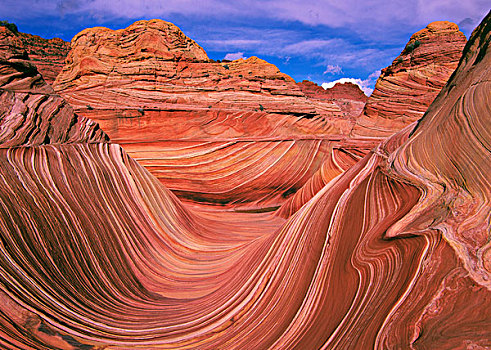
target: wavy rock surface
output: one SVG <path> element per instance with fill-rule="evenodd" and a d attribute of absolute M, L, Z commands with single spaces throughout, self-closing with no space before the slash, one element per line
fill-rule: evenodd
<path fill-rule="evenodd" d="M 353 139 L 345 141 L 339 144 L 334 145 L 330 154 L 319 169 L 309 178 L 305 184 L 283 202 L 280 207 L 275 213 L 275 215 L 286 218 L 290 217 L 327 185 L 333 186 L 341 175 L 346 171 L 350 174 L 355 174 L 365 163 L 364 157 L 378 145 L 378 141 L 366 141 Z"/>
<path fill-rule="evenodd" d="M 473 279 L 491 289 L 491 253 L 489 220 L 491 213 L 490 197 L 491 193 L 491 131 L 489 124 L 491 113 L 491 56 L 490 52 L 491 32 L 491 12 L 473 33 L 466 46 L 458 67 L 447 84 L 417 126 L 408 142 L 398 151 L 394 161 L 394 166 L 404 178 L 410 179 L 419 186 L 425 188 L 426 197 L 413 211 L 411 218 L 405 224 L 412 224 L 421 228 L 434 227 L 443 231 L 445 237 L 454 247 Z M 423 219 L 431 212 L 441 212 L 442 220 L 430 222 Z"/>
<path fill-rule="evenodd" d="M 248 210 L 273 210 L 282 204 L 285 199 L 302 187 L 321 165 L 331 152 L 336 142 L 320 139 L 318 140 L 238 141 L 216 142 L 205 141 L 197 142 L 164 142 L 144 144 L 121 144 L 125 149 L 141 164 L 177 195 L 187 201 L 218 204 L 232 208 L 239 206 Z"/>
<path fill-rule="evenodd" d="M 359 113 L 362 103 L 358 95 L 351 99 L 311 98 L 288 76 L 280 72 L 275 66 L 255 57 L 220 63 L 210 60 L 202 48 L 172 24 L 158 20 L 137 22 L 125 29 L 115 31 L 104 28 L 87 29 L 74 37 L 66 65 L 54 85 L 56 90 L 82 115 L 98 122 L 113 141 L 119 143 L 165 185 L 182 198 L 217 204 L 240 203 L 253 209 L 270 208 L 280 205 L 318 170 L 333 148 L 338 148 L 354 124 L 353 116 Z"/>
<path fill-rule="evenodd" d="M 102 132 L 97 124 L 88 119 L 75 115 L 71 107 L 45 83 L 43 78 L 29 59 L 21 40 L 6 28 L 0 26 L 0 147 L 10 147 L 24 145 L 36 145 L 52 143 L 97 142 L 107 140 L 107 136 Z"/>
<path fill-rule="evenodd" d="M 421 118 L 447 81 L 457 66 L 466 41 L 465 37 L 456 24 L 449 22 L 433 22 L 423 29 L 412 35 L 405 48 L 389 67 L 383 69 L 374 89 L 365 106 L 363 112 L 356 121 L 352 136 L 387 137 Z"/>
<path fill-rule="evenodd" d="M 106 143 L 81 143 L 0 148 L 0 345 L 6 349 L 99 349 L 157 348 L 190 349 L 377 349 L 398 348 L 431 349 L 486 348 L 490 346 L 491 295 L 489 242 L 491 146 L 489 127 L 491 86 L 490 13 L 472 35 L 458 69 L 420 123 L 408 127 L 379 145 L 350 171 L 346 171 L 323 188 L 286 221 L 268 214 L 235 213 L 192 209 L 182 203 L 145 169 L 132 159 L 117 145 Z"/>

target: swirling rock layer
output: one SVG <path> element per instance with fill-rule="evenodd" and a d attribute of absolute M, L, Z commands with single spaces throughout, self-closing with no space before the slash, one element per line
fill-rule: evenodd
<path fill-rule="evenodd" d="M 297 191 L 313 181 L 321 174 L 323 184 L 338 175 L 356 162 L 373 148 L 373 143 L 363 145 L 357 144 L 353 146 L 339 140 L 319 139 L 266 139 L 262 140 L 196 141 L 170 141 L 154 143 L 120 143 L 128 153 L 180 198 L 184 200 L 225 206 L 242 210 L 272 210 L 281 205 Z M 315 189 L 320 190 L 319 184 Z"/>
<path fill-rule="evenodd" d="M 21 40 L 6 28 L 0 26 L 0 147 L 10 147 L 24 145 L 36 145 L 54 143 L 97 142 L 107 140 L 107 135 L 102 132 L 97 124 L 88 119 L 75 115 L 71 107 L 47 85 L 35 66 L 31 63 Z"/>
<path fill-rule="evenodd" d="M 165 185 L 182 198 L 217 204 L 241 203 L 254 209 L 278 206 L 309 179 L 318 170 L 332 148 L 338 148 L 353 126 L 353 116 L 359 114 L 363 103 L 358 91 L 338 97 L 307 94 L 288 76 L 280 72 L 275 66 L 255 57 L 229 62 L 216 62 L 208 59 L 203 49 L 172 24 L 158 20 L 137 22 L 125 29 L 115 31 L 104 28 L 86 29 L 73 39 L 66 65 L 53 86 L 82 115 L 98 122 L 113 141 L 119 143 Z M 359 151 L 364 154 L 369 150 L 363 146 Z"/>
<path fill-rule="evenodd" d="M 117 145 L 106 142 L 80 142 L 1 148 L 0 156 L 0 346 L 9 349 L 151 349 L 388 349 L 397 348 L 430 349 L 490 348 L 491 292 L 489 241 L 491 208 L 490 204 L 491 136 L 488 126 L 491 107 L 491 13 L 472 34 L 455 74 L 420 122 L 409 126 L 380 144 L 353 167 L 337 176 L 287 219 L 265 213 L 242 213 L 192 207 L 183 203 Z M 338 155 L 331 162 L 341 164 Z"/>
<path fill-rule="evenodd" d="M 365 106 L 363 112 L 359 117 L 352 132 L 352 136 L 386 137 L 421 118 L 456 68 L 466 41 L 464 34 L 460 32 L 458 26 L 450 22 L 433 22 L 423 29 L 412 35 L 405 48 L 389 67 L 383 69 L 374 89 Z"/>

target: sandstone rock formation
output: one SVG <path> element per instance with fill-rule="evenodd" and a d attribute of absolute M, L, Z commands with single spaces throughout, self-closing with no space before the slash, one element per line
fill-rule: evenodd
<path fill-rule="evenodd" d="M 18 37 L 22 42 L 32 63 L 34 64 L 43 77 L 46 82 L 51 85 L 55 80 L 57 76 L 65 65 L 65 60 L 70 49 L 70 44 L 59 38 L 45 39 L 38 36 L 25 33 L 18 33 Z"/>
<path fill-rule="evenodd" d="M 354 101 L 365 102 L 367 101 L 367 97 L 360 88 L 359 86 L 350 82 L 341 83 L 339 82 L 335 84 L 332 88 L 325 89 L 317 84 L 307 80 L 303 80 L 302 82 L 296 83 L 305 94 L 306 96 L 317 99 L 332 99 L 330 100 L 342 99 Z"/>
<path fill-rule="evenodd" d="M 277 67 L 256 57 L 220 63 L 209 60 L 203 48 L 187 37 L 173 24 L 159 20 L 137 22 L 125 29 L 115 31 L 104 28 L 92 28 L 79 33 L 72 41 L 72 49 L 67 59 L 67 64 L 56 80 L 55 87 L 77 111 L 101 122 L 110 135 L 117 132 L 118 120 L 126 118 L 144 118 L 148 113 L 158 113 L 163 121 L 174 117 L 173 112 L 185 112 L 189 119 L 200 117 L 208 118 L 211 124 L 217 113 L 229 115 L 235 120 L 238 113 L 252 114 L 255 118 L 270 119 L 283 119 L 289 128 L 289 135 L 320 133 L 341 134 L 353 121 L 341 117 L 336 122 L 332 119 L 343 115 L 337 105 L 327 102 L 316 105 L 307 99 L 293 79 L 279 71 Z M 314 131 L 296 126 L 299 117 L 311 118 L 310 124 L 318 124 Z M 185 134 L 171 130 L 162 138 L 175 139 L 190 138 Z M 246 127 L 233 135 L 241 136 L 257 136 L 257 130 L 249 131 Z M 208 130 L 194 130 L 194 138 L 209 137 Z"/>
<path fill-rule="evenodd" d="M 405 48 L 389 67 L 385 68 L 378 79 L 374 90 L 367 102 L 362 114 L 357 119 L 356 124 L 352 132 L 352 136 L 374 136 L 387 137 L 422 117 L 428 107 L 440 91 L 456 68 L 466 41 L 464 34 L 460 32 L 458 26 L 450 22 L 433 22 L 423 29 L 412 35 Z"/>
<path fill-rule="evenodd" d="M 92 121 L 74 114 L 72 108 L 46 84 L 42 77 L 29 59 L 21 40 L 6 28 L 0 26 L 0 147 L 11 147 L 25 145 L 37 145 L 53 143 L 97 142 L 107 140 L 107 136 L 102 132 L 97 124 Z"/>
<path fill-rule="evenodd" d="M 171 348 L 176 349 L 440 349 L 485 348 L 490 346 L 491 293 L 490 212 L 491 133 L 488 127 L 491 109 L 491 50 L 491 13 L 472 34 L 455 73 L 419 123 L 412 124 L 386 140 L 361 161 L 329 183 L 287 220 L 264 213 L 241 213 L 191 208 L 183 203 L 117 145 L 106 142 L 53 143 L 0 148 L 0 346 L 7 349 Z M 25 76 L 11 74 L 18 53 L 12 53 L 9 68 L 1 71 L 1 79 L 21 83 Z M 18 47 L 2 38 L 2 49 Z M 17 115 L 10 113 L 2 116 L 7 122 Z M 54 128 L 59 123 L 56 114 L 50 121 Z"/>
<path fill-rule="evenodd" d="M 210 61 L 203 49 L 172 24 L 159 20 L 137 22 L 125 29 L 115 31 L 105 28 L 89 28 L 74 37 L 66 65 L 54 84 L 56 90 L 82 115 L 98 122 L 114 143 L 119 143 L 165 185 L 182 198 L 217 204 L 245 204 L 251 209 L 261 209 L 277 207 L 308 180 L 318 170 L 333 148 L 337 148 L 354 124 L 354 115 L 358 114 L 362 104 L 358 95 L 349 99 L 311 98 L 288 76 L 280 72 L 275 66 L 255 57 L 228 62 Z M 366 153 L 370 148 L 362 147 L 360 152 Z M 289 181 L 281 175 L 288 174 Z"/>
<path fill-rule="evenodd" d="M 63 67 L 65 63 L 65 59 L 68 54 L 70 47 L 69 43 L 57 38 L 49 39 L 45 39 L 35 35 L 18 32 L 16 27 L 14 24 L 14 28 L 10 30 L 5 26 L 1 26 L 1 31 L 4 32 L 6 31 L 18 38 L 23 45 L 23 47 L 29 56 L 31 63 L 35 65 L 38 71 L 42 74 L 44 79 L 48 84 L 52 84 Z"/>
<path fill-rule="evenodd" d="M 326 91 L 312 83 L 305 82 L 297 84 L 273 65 L 255 57 L 229 62 L 216 62 L 208 59 L 203 49 L 172 24 L 158 20 L 137 22 L 125 29 L 115 31 L 104 28 L 87 29 L 73 39 L 67 63 L 54 85 L 56 90 L 73 105 L 77 113 L 97 121 L 113 141 L 120 144 L 166 186 L 182 199 L 217 205 L 240 206 L 245 210 L 272 210 L 289 200 L 291 207 L 282 209 L 281 215 L 294 212 L 326 184 L 361 158 L 380 142 L 380 131 L 363 134 L 364 141 L 348 135 L 355 125 L 355 118 L 361 111 L 366 96 L 352 84 L 338 85 Z M 402 72 L 397 77 L 399 85 L 412 84 L 422 74 L 428 77 L 432 92 L 436 94 L 449 74 L 449 67 L 456 62 L 438 57 L 435 51 L 435 42 L 446 42 L 444 53 L 453 59 L 462 39 L 453 25 L 447 24 L 448 31 L 436 22 L 412 38 L 423 43 L 407 59 L 407 65 L 412 67 L 409 73 Z M 394 122 L 392 132 L 400 129 L 409 122 L 399 104 L 393 117 L 404 122 Z M 398 90 L 395 94 L 400 101 L 414 100 L 414 90 Z M 419 110 L 431 102 L 427 87 L 424 91 Z M 295 198 L 290 198 L 303 186 L 307 186 Z"/>
<path fill-rule="evenodd" d="M 346 115 L 354 116 L 358 116 L 361 112 L 367 100 L 367 96 L 362 91 L 359 86 L 350 82 L 342 83 L 337 83 L 331 88 L 326 89 L 314 83 L 307 80 L 305 80 L 297 84 L 305 95 L 311 99 L 323 101 L 331 101 L 337 105 Z"/>

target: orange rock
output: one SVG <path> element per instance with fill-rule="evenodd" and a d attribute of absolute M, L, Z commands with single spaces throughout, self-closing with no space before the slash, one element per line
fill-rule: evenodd
<path fill-rule="evenodd" d="M 0 148 L 0 344 L 7 349 L 90 348 L 199 349 L 456 349 L 489 347 L 489 322 L 491 318 L 490 217 L 491 132 L 489 128 L 491 85 L 491 12 L 471 36 L 457 70 L 419 123 L 414 123 L 381 142 L 362 160 L 323 187 L 287 220 L 267 213 L 242 213 L 185 205 L 118 145 L 99 139 L 61 140 L 47 144 L 22 142 Z M 35 69 L 30 69 L 14 39 L 0 40 L 1 94 L 36 95 L 41 102 L 52 97 L 45 90 Z M 39 120 L 70 135 L 71 125 L 62 126 L 56 113 L 39 108 L 31 113 L 34 117 L 11 123 L 18 114 L 2 112 L 0 130 L 31 128 Z M 338 155 L 329 159 L 341 170 L 349 161 Z M 184 147 L 172 147 L 176 156 L 192 153 Z M 206 153 L 200 144 L 193 155 L 202 156 Z M 229 161 L 232 168 L 242 157 Z M 13 109 L 7 101 L 3 109 Z"/>
<path fill-rule="evenodd" d="M 310 81 L 305 80 L 297 84 L 306 96 L 315 101 L 329 101 L 337 105 L 343 113 L 344 115 L 348 115 L 353 117 L 359 115 L 363 109 L 367 100 L 367 96 L 363 92 L 358 85 L 349 82 L 343 83 L 337 83 L 331 88 L 325 89 Z"/>
<path fill-rule="evenodd" d="M 221 63 L 209 60 L 202 48 L 186 36 L 174 25 L 160 20 L 138 21 L 126 29 L 114 31 L 104 28 L 87 29 L 74 37 L 66 65 L 55 82 L 55 90 L 62 94 L 79 112 L 95 120 L 111 118 L 117 120 L 121 114 L 136 116 L 148 111 L 183 111 L 191 115 L 207 116 L 213 126 L 213 114 L 234 115 L 234 123 L 240 123 L 235 114 L 257 112 L 280 118 L 283 114 L 290 125 L 289 135 L 345 134 L 352 126 L 354 121 L 334 103 L 329 101 L 313 101 L 307 98 L 291 77 L 280 72 L 277 67 L 256 57 Z M 311 118 L 314 125 L 319 125 L 311 131 L 304 129 L 299 133 L 295 126 L 301 117 Z M 161 138 L 182 139 L 183 135 L 170 129 Z M 256 136 L 255 131 L 248 131 L 246 126 L 241 135 L 248 137 Z M 195 138 L 208 137 L 208 134 L 194 133 Z M 106 129 L 110 136 L 117 130 Z M 110 110 L 120 111 L 111 115 Z"/>
<path fill-rule="evenodd" d="M 368 99 L 363 111 L 359 116 L 348 140 L 348 148 L 342 149 L 342 153 L 359 152 L 359 155 L 364 155 L 383 139 L 400 130 L 409 124 L 419 119 L 446 82 L 453 70 L 457 66 L 461 51 L 466 41 L 464 35 L 458 31 L 457 25 L 449 22 L 435 22 L 430 24 L 424 29 L 414 34 L 399 57 L 395 59 L 391 66 L 383 70 L 372 94 Z M 334 153 L 308 182 L 278 210 L 277 215 L 287 217 L 295 212 L 311 198 L 325 185 L 329 184 L 342 171 L 338 165 L 332 162 L 336 159 Z M 311 84 L 307 84 L 310 90 L 316 91 L 318 97 L 320 92 L 319 88 L 315 89 Z"/>
<path fill-rule="evenodd" d="M 0 26 L 0 148 L 19 146 L 36 145 L 55 143 L 98 142 L 107 140 L 107 135 L 101 131 L 97 123 L 74 114 L 72 108 L 46 83 L 34 64 L 30 61 L 21 39 L 5 28 Z"/>
<path fill-rule="evenodd" d="M 115 31 L 104 28 L 87 29 L 74 37 L 65 66 L 54 84 L 56 90 L 82 115 L 98 122 L 113 141 L 121 144 L 154 175 L 182 198 L 208 203 L 223 204 L 238 203 L 252 208 L 277 207 L 300 187 L 318 170 L 331 147 L 352 129 L 354 123 L 353 114 L 345 99 L 313 99 L 306 95 L 291 77 L 280 72 L 276 66 L 256 57 L 228 62 L 217 62 L 208 59 L 204 50 L 172 24 L 159 20 L 137 22 L 125 29 Z M 242 157 L 240 171 L 231 166 L 230 155 L 236 160 L 239 153 Z M 362 102 L 349 100 L 349 104 L 361 109 Z M 189 155 L 182 153 L 181 148 L 192 150 Z M 280 175 L 286 172 L 290 174 L 287 180 Z M 203 159 L 217 159 L 214 164 Z M 179 162 L 189 164 L 184 169 Z M 173 153 L 180 154 L 178 162 Z M 203 153 L 196 157 L 197 150 Z"/>
<path fill-rule="evenodd" d="M 312 98 L 319 99 L 330 99 L 332 100 L 341 99 L 353 101 L 365 102 L 367 101 L 367 97 L 360 88 L 359 86 L 350 82 L 342 83 L 337 83 L 331 88 L 325 89 L 315 83 L 305 80 L 298 84 L 304 93 L 308 96 Z"/>
<path fill-rule="evenodd" d="M 401 129 L 422 117 L 428 107 L 437 95 L 457 66 L 466 42 L 464 34 L 460 32 L 456 24 L 449 22 L 433 22 L 423 29 L 412 35 L 405 48 L 389 67 L 385 68 L 378 79 L 373 92 L 369 98 L 352 132 L 352 136 L 375 136 L 386 137 Z"/>
<path fill-rule="evenodd" d="M 41 73 L 45 81 L 49 84 L 53 82 L 65 63 L 65 59 L 69 51 L 69 43 L 66 42 L 58 38 L 50 39 L 44 39 L 38 36 L 19 32 L 14 33 L 5 27 L 0 25 L 0 35 L 2 38 L 2 45 L 6 44 L 5 38 L 8 36 L 10 41 L 16 41 L 16 46 L 28 55 L 30 59 L 30 63 L 36 66 L 37 70 Z M 10 50 L 10 54 L 14 54 L 14 51 Z"/>
<path fill-rule="evenodd" d="M 69 43 L 58 38 L 48 39 L 44 39 L 38 36 L 24 33 L 18 33 L 18 37 L 22 41 L 31 61 L 42 75 L 46 82 L 51 85 L 55 80 L 65 63 L 65 59 L 69 51 L 70 47 Z"/>

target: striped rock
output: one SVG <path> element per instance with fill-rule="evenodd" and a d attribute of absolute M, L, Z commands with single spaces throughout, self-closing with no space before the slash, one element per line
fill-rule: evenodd
<path fill-rule="evenodd" d="M 381 143 L 353 167 L 337 176 L 287 219 L 267 213 L 234 212 L 186 205 L 118 145 L 107 142 L 88 142 L 26 145 L 0 148 L 0 346 L 7 349 L 163 349 L 385 349 L 400 348 L 431 349 L 486 348 L 490 346 L 491 292 L 490 207 L 491 134 L 488 125 L 491 108 L 491 50 L 491 13 L 472 34 L 456 72 L 420 122 L 407 127 Z M 343 164 L 337 154 L 332 162 Z"/>
<path fill-rule="evenodd" d="M 431 23 L 425 28 L 412 35 L 404 49 L 388 68 L 383 69 L 373 91 L 356 123 L 352 132 L 352 136 L 387 137 L 421 118 L 456 68 L 467 40 L 456 24 L 449 22 L 442 21 Z"/>
<path fill-rule="evenodd" d="M 280 205 L 299 188 L 318 170 L 333 148 L 338 148 L 355 123 L 353 116 L 360 113 L 363 103 L 358 96 L 351 99 L 315 98 L 306 95 L 291 77 L 280 72 L 275 66 L 255 57 L 228 62 L 217 62 L 209 60 L 204 50 L 172 24 L 159 20 L 137 22 L 125 29 L 115 31 L 105 28 L 87 29 L 74 37 L 66 64 L 53 86 L 74 108 L 77 113 L 98 122 L 114 143 L 119 143 L 167 187 L 183 199 L 216 205 L 239 205 L 247 210 L 270 210 Z M 361 148 L 359 152 L 366 154 L 370 148 Z"/>
<path fill-rule="evenodd" d="M 47 84 L 35 66 L 31 63 L 21 40 L 6 28 L 0 27 L 0 148 L 28 145 L 36 145 L 54 143 L 96 142 L 107 140 L 107 135 L 102 132 L 97 124 L 86 118 L 75 115 L 72 108 Z"/>

